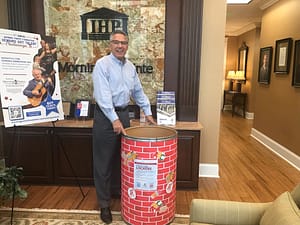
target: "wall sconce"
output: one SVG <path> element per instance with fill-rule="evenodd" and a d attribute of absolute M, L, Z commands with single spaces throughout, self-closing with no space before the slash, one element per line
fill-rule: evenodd
<path fill-rule="evenodd" d="M 241 88 L 242 82 L 240 82 L 245 80 L 245 75 L 244 71 L 228 71 L 227 75 L 227 79 L 230 79 L 230 85 L 229 90 L 232 91 L 233 91 L 233 82 L 236 82 L 236 90 L 237 92 L 241 92 Z"/>

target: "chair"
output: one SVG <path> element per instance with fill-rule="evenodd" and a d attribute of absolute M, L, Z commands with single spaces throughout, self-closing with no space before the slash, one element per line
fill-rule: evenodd
<path fill-rule="evenodd" d="M 284 192 L 272 202 L 264 203 L 255 203 L 231 201 L 219 200 L 197 199 L 192 199 L 190 210 L 190 225 L 205 225 L 209 224 L 220 225 L 300 225 L 300 183 L 293 190 L 292 192 Z"/>

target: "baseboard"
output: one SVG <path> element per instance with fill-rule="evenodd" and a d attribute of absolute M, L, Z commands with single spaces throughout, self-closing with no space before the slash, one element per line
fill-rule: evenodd
<path fill-rule="evenodd" d="M 245 115 L 246 119 L 254 119 L 254 113 L 246 112 L 246 117 Z"/>
<path fill-rule="evenodd" d="M 245 118 L 248 119 L 254 119 L 254 113 L 246 112 L 245 113 Z M 224 107 L 224 111 L 231 111 L 232 109 L 232 105 L 225 105 Z M 241 116 L 243 115 L 243 111 L 244 110 L 240 109 L 236 112 Z"/>
<path fill-rule="evenodd" d="M 199 168 L 199 177 L 204 177 L 219 178 L 219 165 L 217 164 L 212 164 L 200 163 Z"/>
<path fill-rule="evenodd" d="M 232 109 L 232 105 L 224 105 L 224 109 L 223 110 L 227 111 L 231 111 Z"/>
<path fill-rule="evenodd" d="M 298 170 L 300 171 L 300 157 L 291 151 L 273 140 L 259 131 L 253 128 L 251 129 L 251 133 L 250 135 L 265 146 L 270 150 L 286 161 Z"/>

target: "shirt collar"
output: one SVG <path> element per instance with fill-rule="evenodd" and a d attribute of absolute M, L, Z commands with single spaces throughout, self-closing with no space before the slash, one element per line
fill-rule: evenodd
<path fill-rule="evenodd" d="M 110 52 L 110 56 L 112 60 L 119 64 L 124 65 L 127 61 L 126 56 L 124 60 L 125 61 L 122 61 L 117 58 L 111 53 Z"/>

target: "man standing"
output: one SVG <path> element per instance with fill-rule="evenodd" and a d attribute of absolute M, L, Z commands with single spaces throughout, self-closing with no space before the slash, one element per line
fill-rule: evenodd
<path fill-rule="evenodd" d="M 103 57 L 96 62 L 93 73 L 94 97 L 96 101 L 93 130 L 93 151 L 94 179 L 98 200 L 101 210 L 100 216 L 103 222 L 108 224 L 112 222 L 112 217 L 110 208 L 111 192 L 111 179 L 113 167 L 120 167 L 121 134 L 125 134 L 125 128 L 130 126 L 128 106 L 131 96 L 138 106 L 142 108 L 146 116 L 146 120 L 151 124 L 155 124 L 152 116 L 150 102 L 143 90 L 134 65 L 125 57 L 128 47 L 128 37 L 126 33 L 117 29 L 110 36 L 110 47 L 111 53 Z"/>

